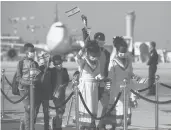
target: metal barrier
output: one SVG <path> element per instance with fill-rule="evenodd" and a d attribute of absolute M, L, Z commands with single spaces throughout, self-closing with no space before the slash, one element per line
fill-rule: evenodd
<path fill-rule="evenodd" d="M 123 106 L 124 118 L 124 124 L 123 129 L 126 130 L 127 130 L 127 126 L 128 128 L 127 123 L 127 111 L 128 113 L 127 106 L 128 108 L 127 103 L 127 99 L 128 101 L 127 97 L 127 93 L 126 88 L 127 90 L 126 86 L 127 88 L 127 79 L 125 79 L 123 80 L 124 84 L 124 90 L 123 88 L 124 94 L 124 102 Z"/>
<path fill-rule="evenodd" d="M 30 78 L 31 79 L 30 90 L 30 130 L 34 130 L 34 119 L 35 111 L 34 113 L 35 109 L 34 110 L 35 107 L 34 101 L 35 95 L 35 86 L 33 84 L 33 80 L 34 79 Z"/>
<path fill-rule="evenodd" d="M 4 84 L 5 78 L 5 69 L 2 69 L 1 73 L 2 71 L 2 76 L 1 74 L 2 78 L 2 86 L 1 87 L 4 92 L 4 88 L 5 82 Z M 2 107 L 1 114 L 1 118 L 5 117 L 4 116 L 4 96 L 2 94 L 1 101 L 2 102 L 1 106 L 2 104 L 1 109 Z"/>
<path fill-rule="evenodd" d="M 38 72 L 40 71 L 34 68 L 31 68 L 30 71 L 30 82 L 31 80 L 30 85 L 30 109 L 29 107 L 30 111 L 30 130 L 34 130 L 34 119 L 35 109 L 34 111 L 35 106 L 33 105 L 35 105 L 34 101 L 35 95 L 35 88 L 34 81 L 36 77 L 39 73 Z M 1 90 L 2 96 L 2 109 L 1 113 L 2 118 L 0 119 L 3 119 L 5 114 L 4 113 L 4 99 L 6 98 L 10 103 L 15 104 L 19 103 L 20 102 L 28 96 L 28 93 L 23 96 L 22 98 L 17 101 L 13 101 L 5 94 L 4 90 L 5 80 L 6 80 L 8 84 L 12 87 L 12 85 L 5 75 L 5 69 L 3 69 L 2 72 L 2 76 L 1 80 L 2 86 Z M 70 99 L 73 96 L 74 92 L 72 92 L 69 96 L 63 103 L 59 104 L 59 106 L 55 107 L 48 106 L 52 109 L 57 109 L 62 106 L 66 104 Z M 20 128 L 18 129 L 23 130 L 24 130 L 24 125 L 25 125 L 23 120 L 24 119 L 20 118 Z"/>
<path fill-rule="evenodd" d="M 159 87 L 158 89 L 159 85 L 158 87 L 159 83 L 161 86 L 163 83 L 162 84 L 160 83 L 159 82 L 160 77 L 158 76 L 160 75 L 156 75 L 155 78 L 155 82 L 156 88 L 155 93 L 156 91 L 155 100 L 155 101 L 148 99 L 139 94 L 132 90 L 130 90 L 131 92 L 135 94 L 135 95 L 140 97 L 142 99 L 151 103 L 154 103 L 155 105 L 155 130 L 159 130 L 159 104 L 167 104 L 171 103 L 171 100 L 165 101 L 159 101 L 159 95 L 158 97 L 159 91 L 158 93 Z M 171 88 L 169 87 L 168 86 L 168 85 L 163 86 L 165 87 L 166 86 L 167 88 Z"/>
<path fill-rule="evenodd" d="M 76 116 L 75 114 L 76 120 L 76 130 L 79 130 L 79 97 L 78 93 L 79 91 L 78 86 L 75 86 L 75 96 L 76 100 L 75 107 L 75 112 Z"/>
<path fill-rule="evenodd" d="M 2 109 L 1 112 L 1 118 L 3 119 L 5 115 L 4 112 L 4 96 L 2 94 L 1 99 L 1 106 L 2 104 L 1 109 Z M 4 84 L 5 78 L 5 69 L 1 69 L 3 70 L 0 72 L 2 72 L 1 77 L 2 75 L 2 86 L 1 87 L 4 92 L 4 88 L 5 82 Z"/>
<path fill-rule="evenodd" d="M 33 82 L 35 77 L 36 77 L 37 73 L 36 71 L 35 73 L 35 69 L 30 69 L 30 82 L 31 80 L 30 89 L 30 130 L 34 130 L 34 116 L 35 112 L 34 107 L 35 109 L 34 105 L 35 91 L 35 86 Z M 161 102 L 159 101 L 158 92 L 158 84 L 162 84 L 158 82 L 160 78 L 158 75 L 156 75 L 155 80 L 156 88 L 156 92 L 155 101 L 149 100 L 151 99 L 146 99 L 146 98 L 140 95 L 140 99 L 141 98 L 145 100 L 150 102 L 155 103 L 155 130 L 159 130 L 159 104 L 166 104 L 171 103 L 171 101 L 165 101 Z M 127 88 L 126 89 L 127 83 L 127 79 L 125 79 L 123 80 L 124 84 L 123 88 L 124 96 L 124 102 L 123 106 L 124 118 L 123 126 L 124 130 L 128 130 L 127 121 L 127 115 L 128 109 L 127 111 L 128 106 L 126 105 L 128 105 Z M 76 125 L 76 129 L 79 130 L 79 97 L 79 93 L 78 84 L 74 86 L 75 96 L 75 101 L 76 99 L 75 108 Z M 2 69 L 2 89 L 4 92 L 5 78 L 5 69 Z M 4 110 L 4 101 L 5 99 L 3 95 L 1 99 L 2 101 L 2 109 L 1 113 L 2 119 L 3 119 L 5 115 Z M 67 119 L 67 126 L 69 122 L 69 118 L 71 111 L 73 100 L 73 96 L 72 99 L 70 103 L 70 107 Z M 20 125 L 20 130 L 23 130 L 23 120 Z M 138 93 L 137 93 L 132 90 L 130 91 L 136 95 L 138 95 Z M 104 114 L 102 117 L 98 117 L 100 118 L 106 117 L 105 116 Z M 118 97 L 118 100 L 121 94 L 121 92 Z M 66 103 L 68 102 L 70 98 L 66 101 Z M 115 106 L 117 102 L 115 102 L 114 108 Z M 96 119 L 97 117 L 92 117 Z M 72 96 L 72 95 L 73 94 L 69 95 Z M 62 103 L 61 106 L 63 105 Z"/>
<path fill-rule="evenodd" d="M 4 111 L 5 105 L 4 101 L 5 99 L 2 93 L 1 96 L 1 106 L 2 104 L 1 109 L 1 120 L 5 120 L 10 118 L 10 117 L 6 115 Z M 5 86 L 5 69 L 2 69 L 1 72 L 1 77 L 2 75 L 1 79 L 2 81 L 0 82 L 2 82 L 1 86 L 1 90 L 3 90 L 4 92 Z"/>
<path fill-rule="evenodd" d="M 159 115 L 159 104 L 157 104 L 159 103 L 155 104 L 155 130 L 158 130 L 159 125 L 158 127 L 159 122 L 159 118 L 158 120 L 159 116 L 158 113 Z M 156 94 L 155 99 L 158 103 L 158 81 L 160 77 L 159 77 L 157 74 L 155 78 L 156 86 Z"/>

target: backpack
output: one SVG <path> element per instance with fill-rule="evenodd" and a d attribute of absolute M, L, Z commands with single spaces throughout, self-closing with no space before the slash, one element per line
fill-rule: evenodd
<path fill-rule="evenodd" d="M 17 81 L 17 72 L 15 72 L 12 83 L 12 93 L 13 95 L 17 95 L 20 96 L 20 93 L 18 88 L 19 84 L 19 81 Z M 19 61 L 20 74 L 21 73 L 22 75 L 23 61 L 23 60 Z"/>

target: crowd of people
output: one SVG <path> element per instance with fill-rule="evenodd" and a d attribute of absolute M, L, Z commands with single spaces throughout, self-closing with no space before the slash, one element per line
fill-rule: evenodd
<path fill-rule="evenodd" d="M 135 85 L 133 84 L 132 79 L 134 76 L 132 64 L 132 53 L 128 52 L 128 46 L 126 42 L 123 37 L 115 37 L 113 40 L 113 46 L 115 50 L 115 55 L 111 55 L 103 46 L 105 43 L 105 36 L 103 33 L 99 32 L 94 35 L 94 39 L 87 38 L 88 36 L 86 29 L 83 29 L 84 44 L 81 49 L 78 53 L 75 58 L 78 65 L 79 75 L 79 82 L 78 87 L 88 108 L 93 115 L 97 117 L 98 104 L 99 100 L 101 102 L 102 106 L 101 116 L 105 114 L 111 107 L 115 101 L 118 94 L 124 87 L 123 81 L 126 77 L 127 81 L 127 99 L 130 100 L 131 94 L 129 90 L 132 89 L 136 89 Z M 40 72 L 33 81 L 35 88 L 35 110 L 34 121 L 36 124 L 36 119 L 41 103 L 43 107 L 44 119 L 44 130 L 49 130 L 49 100 L 53 100 L 54 105 L 57 106 L 65 100 L 65 91 L 70 79 L 68 74 L 68 70 L 62 66 L 62 59 L 60 55 L 50 56 L 45 52 L 40 54 L 38 60 L 38 64 L 34 59 L 34 46 L 30 43 L 26 43 L 24 47 L 26 55 L 18 64 L 17 69 L 17 81 L 19 81 L 19 91 L 21 96 L 25 95 L 25 93 L 29 92 L 30 81 L 29 78 L 29 72 L 30 68 L 35 68 L 41 71 Z M 122 95 L 113 111 L 111 112 L 110 116 L 104 118 L 100 120 L 97 126 L 96 125 L 95 119 L 90 116 L 79 98 L 79 116 L 80 130 L 88 129 L 89 130 L 104 130 L 107 123 L 113 124 L 111 130 L 115 130 L 116 127 L 123 124 L 123 93 Z M 157 68 L 156 53 L 153 49 L 155 48 L 155 44 L 153 41 L 151 45 L 152 45 L 151 57 L 154 56 L 153 61 L 149 60 L 148 64 L 151 68 L 149 72 L 151 75 L 151 80 L 150 85 L 154 85 L 154 76 Z M 30 100 L 29 96 L 23 100 L 25 111 L 24 122 L 25 126 L 25 130 L 30 130 Z M 62 118 L 65 111 L 65 105 L 60 108 L 56 108 L 55 126 L 54 126 L 53 130 L 62 130 Z M 130 125 L 131 123 L 131 114 L 132 116 L 130 101 L 127 101 L 127 124 Z M 106 87 L 105 79 L 110 79 L 111 81 L 110 89 Z M 53 68 L 49 67 L 52 62 L 54 66 Z M 154 91 L 149 91 L 154 95 Z"/>

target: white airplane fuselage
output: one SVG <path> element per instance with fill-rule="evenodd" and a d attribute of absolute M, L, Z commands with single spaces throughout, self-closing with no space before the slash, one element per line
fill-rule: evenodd
<path fill-rule="evenodd" d="M 54 55 L 61 54 L 59 55 L 64 54 L 65 54 L 69 52 L 71 49 L 72 51 L 71 38 L 67 28 L 64 24 L 60 22 L 55 22 L 57 23 L 52 24 L 46 38 L 46 45 L 45 50 L 49 52 L 50 54 Z"/>

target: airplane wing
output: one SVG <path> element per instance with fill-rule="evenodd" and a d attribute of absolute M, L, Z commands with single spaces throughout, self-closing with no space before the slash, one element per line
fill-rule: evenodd
<path fill-rule="evenodd" d="M 4 46 L 8 46 L 12 48 L 19 47 L 24 47 L 24 44 L 20 43 L 13 43 L 5 42 L 1 42 L 1 46 L 3 47 Z M 47 50 L 47 48 L 46 44 L 33 44 L 36 49 L 45 50 Z"/>

